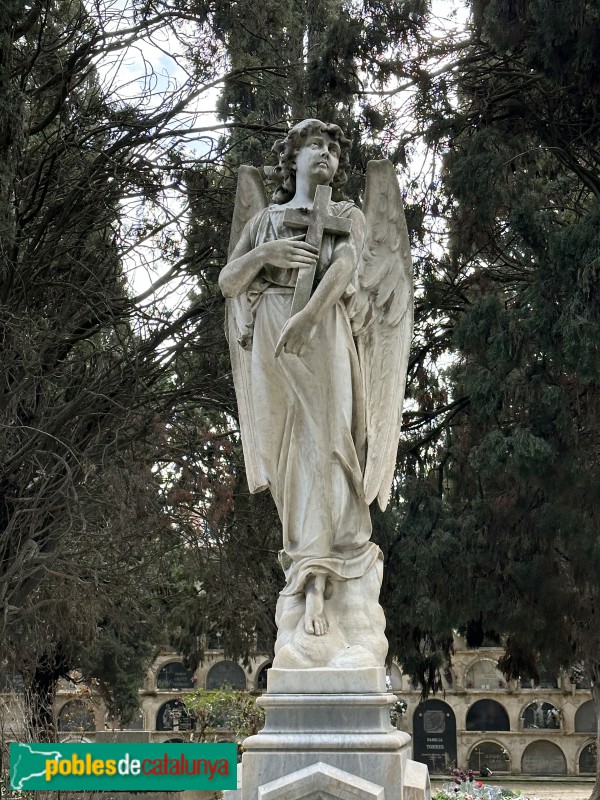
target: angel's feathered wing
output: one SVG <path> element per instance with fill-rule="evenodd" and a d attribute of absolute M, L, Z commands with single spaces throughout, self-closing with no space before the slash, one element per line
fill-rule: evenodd
<path fill-rule="evenodd" d="M 252 357 L 251 350 L 243 348 L 252 326 L 252 321 L 247 293 L 240 296 L 226 299 L 226 312 L 225 329 L 229 344 L 234 384 L 237 400 L 239 421 L 248 483 L 251 492 L 260 492 L 268 487 L 262 472 L 257 454 L 255 421 L 251 390 L 251 369 Z M 264 184 L 258 170 L 253 167 L 242 165 L 239 169 L 236 196 L 228 252 L 228 258 L 232 254 L 248 221 L 267 206 Z"/>
<path fill-rule="evenodd" d="M 368 162 L 364 210 L 366 221 L 366 239 L 359 267 L 359 285 L 350 308 L 353 330 L 356 339 L 364 386 L 366 406 L 367 451 L 364 479 L 366 501 L 370 503 L 377 497 L 380 509 L 386 508 L 393 479 L 400 433 L 402 409 L 413 324 L 413 278 L 408 234 L 398 182 L 392 163 L 386 160 Z"/>

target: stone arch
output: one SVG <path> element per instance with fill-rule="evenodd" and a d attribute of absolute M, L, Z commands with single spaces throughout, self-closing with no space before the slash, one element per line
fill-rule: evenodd
<path fill-rule="evenodd" d="M 575 714 L 575 732 L 583 732 L 596 733 L 597 726 L 597 722 L 594 704 L 592 700 L 589 700 L 582 704 L 577 710 Z"/>
<path fill-rule="evenodd" d="M 501 690 L 506 688 L 506 680 L 502 673 L 498 670 L 496 662 L 491 659 L 479 658 L 468 666 L 465 672 L 465 688 L 478 690 L 495 691 Z"/>
<path fill-rule="evenodd" d="M 386 669 L 386 678 L 389 679 L 389 688 L 393 691 L 402 691 L 403 687 L 403 678 L 402 673 L 398 665 L 392 662 Z"/>
<path fill-rule="evenodd" d="M 178 699 L 174 699 L 166 702 L 159 708 L 156 717 L 156 731 L 185 731 L 193 729 L 195 720 L 193 714 L 187 709 L 182 701 Z"/>
<path fill-rule="evenodd" d="M 543 665 L 538 666 L 538 676 L 534 679 L 531 675 L 523 674 L 519 677 L 519 687 L 526 690 L 531 689 L 554 689 L 558 688 L 558 677 L 556 674 L 547 672 Z"/>
<path fill-rule="evenodd" d="M 468 710 L 466 717 L 466 731 L 510 731 L 510 726 L 509 716 L 503 705 L 495 700 L 487 699 L 481 699 L 473 704 Z"/>
<path fill-rule="evenodd" d="M 595 740 L 591 740 L 582 747 L 578 755 L 578 773 L 582 775 L 596 774 L 597 750 L 597 744 Z"/>
<path fill-rule="evenodd" d="M 542 776 L 563 775 L 567 775 L 567 764 L 565 756 L 561 748 L 553 742 L 543 740 L 539 740 L 530 743 L 525 749 L 523 753 L 521 765 L 521 772 L 524 774 Z"/>
<path fill-rule="evenodd" d="M 65 735 L 59 735 L 59 739 L 61 743 L 70 744 L 85 744 L 94 742 L 91 738 L 89 738 L 82 734 L 73 732 Z"/>
<path fill-rule="evenodd" d="M 195 688 L 195 680 L 193 675 L 184 665 L 180 660 L 172 660 L 161 665 L 156 672 L 156 689 L 176 692 L 182 690 Z"/>
<path fill-rule="evenodd" d="M 206 678 L 205 686 L 207 690 L 216 689 L 228 686 L 235 690 L 245 690 L 247 686 L 246 676 L 242 668 L 235 662 L 226 660 L 222 660 L 214 664 L 208 671 Z"/>
<path fill-rule="evenodd" d="M 415 710 L 413 717 L 413 751 L 415 760 L 426 764 L 432 773 L 446 773 L 457 765 L 457 751 L 456 720 L 454 712 L 450 705 L 441 700 L 431 699 L 419 704 Z"/>
<path fill-rule="evenodd" d="M 552 703 L 538 699 L 531 702 L 523 709 L 520 715 L 523 729 L 547 729 L 556 730 L 561 728 L 561 711 Z"/>
<path fill-rule="evenodd" d="M 268 671 L 272 666 L 272 661 L 265 661 L 260 667 L 257 671 L 255 683 L 255 687 L 256 691 L 266 692 L 267 688 L 267 675 Z"/>
<path fill-rule="evenodd" d="M 74 699 L 63 705 L 58 714 L 57 727 L 58 731 L 62 733 L 79 731 L 92 732 L 96 730 L 95 716 L 90 704 L 82 700 Z"/>
<path fill-rule="evenodd" d="M 18 671 L 2 668 L 0 671 L 0 693 L 23 693 L 25 690 L 24 681 L 22 675 Z"/>
<path fill-rule="evenodd" d="M 511 772 L 511 758 L 509 753 L 503 745 L 496 741 L 492 740 L 482 740 L 473 746 L 470 752 L 468 760 L 468 767 L 478 774 L 483 767 L 488 767 L 494 774 Z"/>

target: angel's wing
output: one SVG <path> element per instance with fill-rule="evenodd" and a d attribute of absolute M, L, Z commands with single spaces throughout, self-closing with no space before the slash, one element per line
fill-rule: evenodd
<path fill-rule="evenodd" d="M 246 292 L 240 296 L 226 299 L 226 308 L 225 329 L 229 344 L 234 384 L 237 399 L 239 420 L 248 484 L 252 493 L 267 489 L 267 484 L 262 472 L 257 454 L 255 421 L 251 390 L 251 351 L 244 348 L 245 340 L 252 325 L 249 301 Z M 264 184 L 257 168 L 243 165 L 239 167 L 238 180 L 228 253 L 230 258 L 248 221 L 257 213 L 267 206 Z"/>
<path fill-rule="evenodd" d="M 367 455 L 364 478 L 366 500 L 369 504 L 377 497 L 380 508 L 385 509 L 392 484 L 396 460 L 413 322 L 413 277 L 408 234 L 398 182 L 392 163 L 388 160 L 370 161 L 367 167 L 367 178 L 364 209 L 366 220 L 366 239 L 359 267 L 359 284 L 350 309 L 353 331 L 356 337 L 366 399 Z"/>

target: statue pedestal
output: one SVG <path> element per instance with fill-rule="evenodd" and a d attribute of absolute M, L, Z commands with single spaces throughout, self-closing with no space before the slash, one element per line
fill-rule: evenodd
<path fill-rule="evenodd" d="M 266 724 L 260 733 L 245 740 L 242 767 L 242 787 L 227 797 L 243 800 L 413 800 L 430 800 L 429 778 L 426 766 L 410 760 L 410 736 L 393 728 L 390 723 L 390 708 L 396 698 L 385 690 L 385 670 L 381 667 L 358 669 L 310 669 L 296 670 L 272 668 L 268 674 L 268 691 L 257 701 L 265 710 Z"/>

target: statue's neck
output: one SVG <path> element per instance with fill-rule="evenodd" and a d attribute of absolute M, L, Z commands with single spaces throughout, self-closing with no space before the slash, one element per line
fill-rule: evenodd
<path fill-rule="evenodd" d="M 319 183 L 296 177 L 296 190 L 294 196 L 287 205 L 290 207 L 312 208 L 317 187 L 318 187 Z"/>

